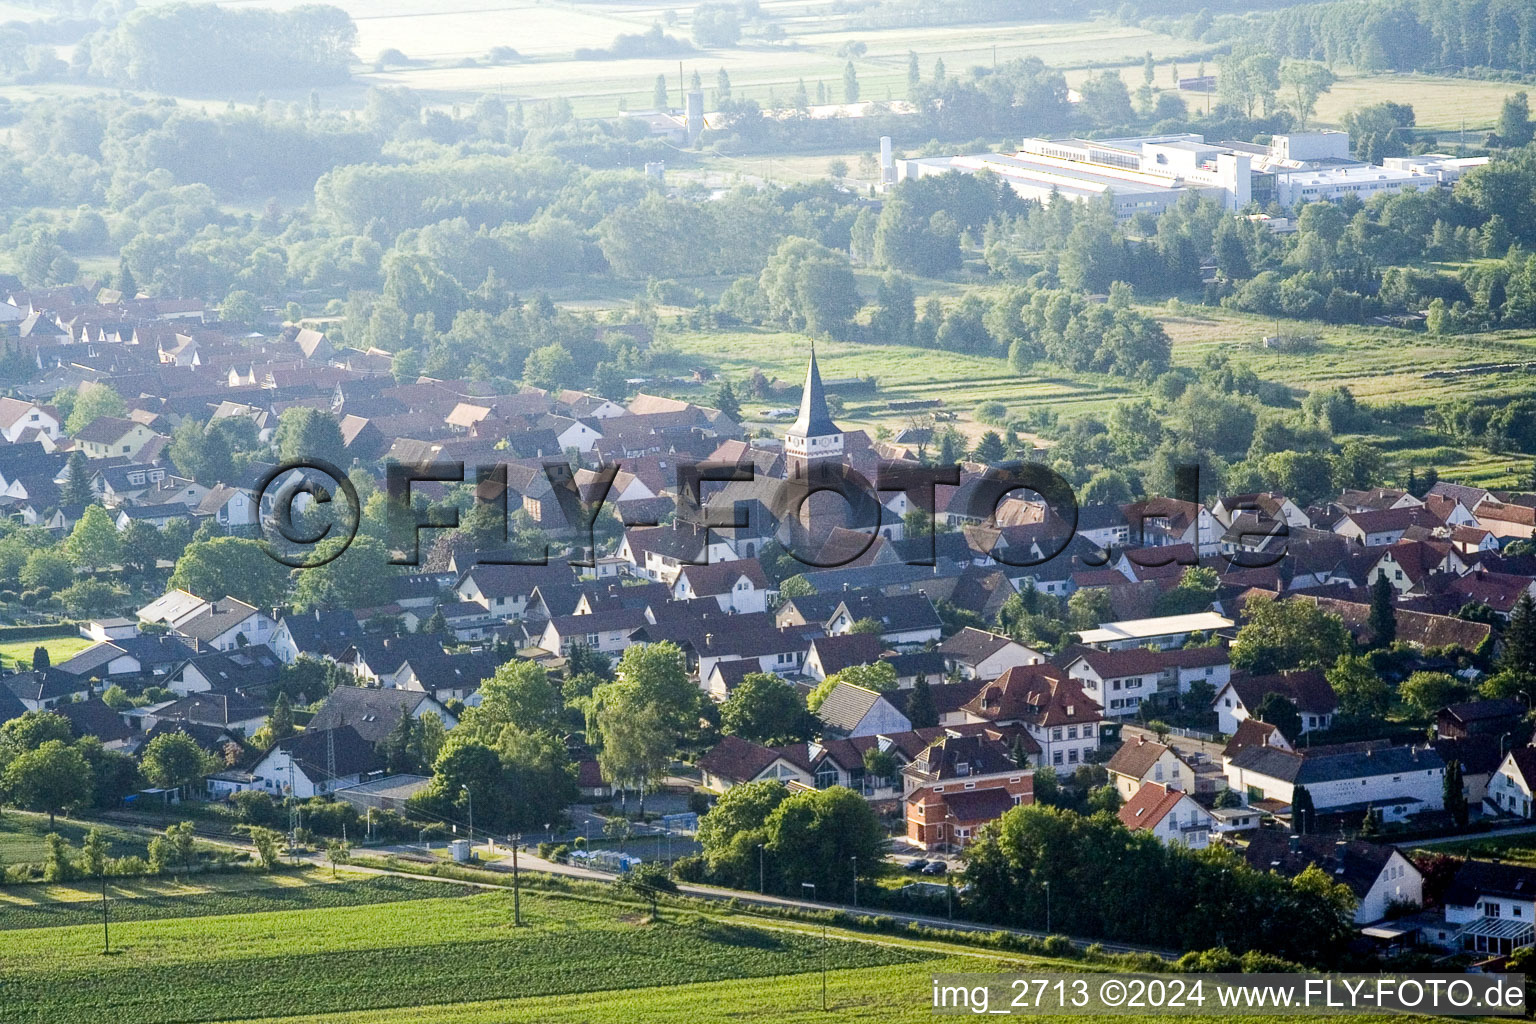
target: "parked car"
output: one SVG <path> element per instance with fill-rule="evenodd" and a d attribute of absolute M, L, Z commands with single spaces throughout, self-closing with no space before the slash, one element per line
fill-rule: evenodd
<path fill-rule="evenodd" d="M 927 863 L 921 870 L 921 874 L 934 876 L 946 874 L 948 867 L 946 862 L 937 860 Z"/>
<path fill-rule="evenodd" d="M 915 859 L 908 862 L 905 869 L 910 872 L 919 872 L 924 870 L 929 866 L 930 862 L 925 859 Z"/>

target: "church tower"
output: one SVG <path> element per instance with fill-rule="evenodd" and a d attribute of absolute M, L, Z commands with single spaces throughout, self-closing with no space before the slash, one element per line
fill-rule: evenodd
<path fill-rule="evenodd" d="M 786 433 L 784 440 L 787 471 L 790 477 L 801 476 L 807 467 L 816 463 L 841 460 L 844 453 L 844 437 L 841 428 L 832 421 L 826 405 L 825 395 L 815 355 L 813 342 L 805 385 L 802 394 L 798 417 Z"/>

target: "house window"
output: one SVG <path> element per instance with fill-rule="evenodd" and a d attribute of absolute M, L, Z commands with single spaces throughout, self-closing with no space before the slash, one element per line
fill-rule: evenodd
<path fill-rule="evenodd" d="M 1063 764 L 1064 755 L 1062 750 L 1058 749 L 1053 752 L 1052 761 L 1054 765 L 1059 765 Z"/>
<path fill-rule="evenodd" d="M 1054 741 L 1058 741 L 1062 739 L 1063 735 L 1063 731 L 1061 727 L 1057 727 L 1052 730 L 1051 739 Z"/>
<path fill-rule="evenodd" d="M 1076 739 L 1078 735 L 1078 728 L 1075 726 L 1069 726 L 1067 730 L 1067 739 Z"/>

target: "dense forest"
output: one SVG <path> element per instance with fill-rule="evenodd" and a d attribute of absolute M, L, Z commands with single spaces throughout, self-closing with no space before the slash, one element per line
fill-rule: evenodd
<path fill-rule="evenodd" d="M 1418 71 L 1444 74 L 1475 70 L 1529 73 L 1536 71 L 1536 6 L 1522 0 L 1336 0 L 1320 3 L 1300 4 L 1261 14 L 1213 16 L 1207 8 L 1178 18 L 1158 12 L 1142 21 L 1142 25 L 1209 42 L 1224 43 L 1258 40 L 1278 55 L 1319 60 L 1331 65 L 1347 65 L 1366 71 Z"/>

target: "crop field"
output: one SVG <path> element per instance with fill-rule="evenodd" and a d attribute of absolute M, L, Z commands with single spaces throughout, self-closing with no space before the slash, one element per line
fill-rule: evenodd
<path fill-rule="evenodd" d="M 582 116 L 612 115 L 624 104 L 628 109 L 650 109 L 655 76 L 665 74 L 676 93 L 679 57 L 592 61 L 573 60 L 576 47 L 606 47 L 616 34 L 643 32 L 661 19 L 663 9 L 586 3 L 578 10 L 546 3 L 511 6 L 468 14 L 408 1 L 400 3 L 349 3 L 360 30 L 359 58 L 368 61 L 386 46 L 400 49 L 420 65 L 364 73 L 361 83 L 409 86 L 440 102 L 463 101 L 485 92 L 536 99 L 564 95 Z M 730 74 L 734 97 L 755 99 L 760 105 L 784 104 L 801 78 L 813 93 L 818 81 L 826 83 L 832 102 L 840 102 L 845 60 L 836 51 L 847 42 L 863 42 L 868 51 L 855 61 L 864 100 L 902 100 L 906 94 L 907 51 L 918 52 L 926 75 L 939 57 L 952 71 L 1030 55 L 1064 66 L 1134 60 L 1150 49 L 1158 58 L 1185 53 L 1193 44 L 1136 28 L 1105 22 L 1079 22 L 871 29 L 849 29 L 845 19 L 797 11 L 797 5 L 764 4 L 789 35 L 785 42 L 771 45 L 746 37 L 738 47 L 695 51 L 680 56 L 686 72 L 698 71 L 709 87 L 720 67 Z M 494 64 L 485 59 L 490 46 L 511 45 L 525 59 Z M 688 9 L 680 9 L 681 21 L 665 30 L 680 39 L 689 39 Z M 367 14 L 376 6 L 390 13 Z"/>
<path fill-rule="evenodd" d="M 465 896 L 359 906 L 129 922 L 112 929 L 116 956 L 102 960 L 99 926 L 37 928 L 7 932 L 0 984 L 6 993 L 0 1020 L 65 1024 L 113 1018 L 142 1024 L 303 1015 L 562 994 L 798 974 L 819 970 L 823 959 L 837 970 L 887 967 L 938 959 L 935 950 L 837 938 L 825 947 L 813 929 L 766 927 L 726 918 L 672 911 L 652 925 L 639 907 L 536 892 L 523 894 L 524 929 L 511 928 L 512 895 L 498 891 Z"/>
<path fill-rule="evenodd" d="M 336 882 L 311 870 L 297 875 L 225 875 L 197 878 L 201 885 L 183 885 L 173 881 L 125 879 L 122 884 L 109 884 L 109 916 L 112 922 L 127 922 L 266 913 L 289 910 L 313 910 L 409 901 L 419 899 L 448 899 L 470 895 L 474 890 L 462 885 L 374 874 Z M 0 931 L 101 924 L 100 889 L 87 884 L 80 886 L 19 886 L 0 890 Z"/>

